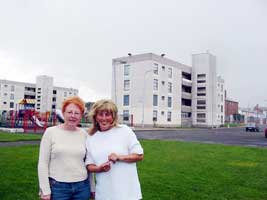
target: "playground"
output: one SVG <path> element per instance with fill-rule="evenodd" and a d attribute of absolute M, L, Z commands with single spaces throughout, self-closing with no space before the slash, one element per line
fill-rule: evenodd
<path fill-rule="evenodd" d="M 48 127 L 53 126 L 64 122 L 64 118 L 62 113 L 61 110 L 55 109 L 51 111 L 45 112 L 39 112 L 34 109 L 35 103 L 35 101 L 31 99 L 22 99 L 17 105 L 15 109 L 14 110 L 6 111 L 2 111 L 0 117 L 0 127 L 3 130 L 11 132 L 22 132 L 43 133 L 46 129 Z M 88 117 L 84 116 L 82 117 L 81 123 L 85 125 L 89 123 Z"/>

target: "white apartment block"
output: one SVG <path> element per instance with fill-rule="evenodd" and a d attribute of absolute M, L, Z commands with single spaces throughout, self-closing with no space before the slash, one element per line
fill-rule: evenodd
<path fill-rule="evenodd" d="M 164 55 L 160 56 L 152 53 L 146 53 L 132 56 L 116 58 L 112 60 L 113 67 L 112 86 L 112 99 L 117 104 L 119 115 L 122 116 L 124 123 L 132 123 L 136 126 L 162 126 L 166 127 L 189 126 L 198 126 L 213 127 L 222 125 L 224 122 L 224 98 L 218 95 L 223 95 L 224 87 L 224 81 L 216 76 L 216 58 L 208 53 L 193 55 L 193 66 L 188 66 L 164 57 Z"/>
<path fill-rule="evenodd" d="M 67 97 L 72 96 L 78 95 L 78 89 L 58 87 L 53 86 L 53 78 L 48 76 L 42 75 L 44 76 L 37 76 L 36 80 L 36 84 L 29 83 L 19 82 L 8 80 L 0 80 L 0 114 L 12 110 L 19 109 L 19 102 L 23 99 L 27 99 L 33 104 L 33 108 L 37 111 L 42 112 L 50 112 L 56 109 L 61 109 L 61 104 Z"/>

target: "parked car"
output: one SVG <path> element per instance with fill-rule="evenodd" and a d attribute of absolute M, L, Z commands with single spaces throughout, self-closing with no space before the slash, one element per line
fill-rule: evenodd
<path fill-rule="evenodd" d="M 265 132 L 265 136 L 267 139 L 267 129 L 266 127 L 264 131 Z"/>
<path fill-rule="evenodd" d="M 253 122 L 254 123 L 248 123 L 246 126 L 246 132 L 250 131 L 253 132 L 259 132 L 260 129 L 259 128 L 257 124 Z"/>

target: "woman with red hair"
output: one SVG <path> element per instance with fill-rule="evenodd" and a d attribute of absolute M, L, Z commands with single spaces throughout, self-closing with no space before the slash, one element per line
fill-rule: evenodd
<path fill-rule="evenodd" d="M 88 178 L 88 172 L 85 163 L 86 150 L 85 143 L 87 136 L 87 132 L 78 127 L 79 124 L 85 109 L 85 103 L 78 97 L 70 97 L 63 102 L 62 111 L 64 118 L 64 123 L 53 127 L 47 128 L 41 140 L 39 157 L 38 168 L 38 173 L 40 189 L 40 198 L 43 200 L 63 200 L 67 199 L 80 200 L 88 200 L 90 197 L 90 186 Z M 91 184 L 95 184 L 92 181 Z"/>

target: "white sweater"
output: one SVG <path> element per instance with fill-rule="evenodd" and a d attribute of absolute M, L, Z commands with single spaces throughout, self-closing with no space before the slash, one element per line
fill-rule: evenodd
<path fill-rule="evenodd" d="M 38 173 L 40 189 L 43 195 L 51 194 L 51 191 L 49 183 L 49 177 L 61 182 L 76 182 L 85 180 L 88 176 L 86 166 L 84 162 L 86 151 L 85 143 L 87 134 L 84 130 L 80 129 L 76 131 L 68 131 L 58 126 L 47 128 L 42 138 L 40 148 L 38 168 Z"/>

